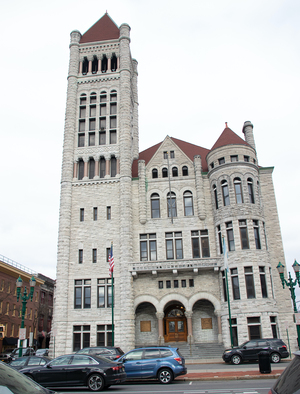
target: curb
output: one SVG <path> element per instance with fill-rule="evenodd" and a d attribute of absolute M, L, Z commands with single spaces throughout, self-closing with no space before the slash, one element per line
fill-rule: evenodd
<path fill-rule="evenodd" d="M 186 375 L 177 377 L 176 380 L 189 381 L 197 381 L 220 380 L 239 380 L 262 379 L 277 379 L 281 374 L 283 370 L 282 371 L 278 371 L 264 374 L 260 373 L 260 374 L 254 371 L 247 371 L 233 374 L 225 372 L 209 373 L 189 373 Z"/>

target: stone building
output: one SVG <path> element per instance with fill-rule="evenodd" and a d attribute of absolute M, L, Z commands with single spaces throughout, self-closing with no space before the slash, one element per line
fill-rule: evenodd
<path fill-rule="evenodd" d="M 167 136 L 163 141 L 139 153 L 137 65 L 130 52 L 130 27 L 125 23 L 119 27 L 106 14 L 83 35 L 78 31 L 72 31 L 71 37 L 62 170 L 57 272 L 54 312 L 55 355 L 74 351 L 85 346 L 110 345 L 112 338 L 111 282 L 108 266 L 108 255 L 112 242 L 115 263 L 114 280 L 114 304 L 115 344 L 126 350 L 139 346 L 174 342 L 231 345 L 227 296 L 231 303 L 231 320 L 234 344 L 241 343 L 249 338 L 282 337 L 285 341 L 287 327 L 294 347 L 296 343 L 290 296 L 287 290 L 283 290 L 276 268 L 279 261 L 285 262 L 272 178 L 273 167 L 259 167 L 251 121 L 246 121 L 242 126 L 243 138 L 232 131 L 227 125 L 211 149 L 206 148 Z M 224 269 L 224 244 L 228 253 L 229 295 L 226 291 Z"/>

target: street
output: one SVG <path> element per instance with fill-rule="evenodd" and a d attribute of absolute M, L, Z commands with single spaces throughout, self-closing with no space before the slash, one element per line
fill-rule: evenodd
<path fill-rule="evenodd" d="M 270 388 L 274 385 L 275 381 L 274 379 L 256 379 L 254 380 L 244 380 L 194 381 L 175 381 L 169 385 L 163 385 L 154 381 L 148 381 L 147 383 L 141 382 L 143 383 L 136 382 L 113 386 L 106 390 L 104 390 L 104 393 L 111 394 L 135 394 L 139 393 L 148 394 L 175 393 L 173 394 L 267 394 Z M 86 394 L 91 392 L 86 389 L 80 389 L 76 390 L 72 389 L 73 390 L 56 390 L 57 393 L 74 394 Z"/>

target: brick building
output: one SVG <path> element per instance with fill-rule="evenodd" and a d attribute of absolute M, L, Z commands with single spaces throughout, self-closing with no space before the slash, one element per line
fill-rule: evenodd
<path fill-rule="evenodd" d="M 209 149 L 193 143 L 201 141 L 201 132 L 197 132 L 197 140 L 192 143 L 166 136 L 163 141 L 139 153 L 137 65 L 130 52 L 130 27 L 125 23 L 119 27 L 106 14 L 83 35 L 78 31 L 71 32 L 70 55 L 62 169 L 56 298 L 54 310 L 55 354 L 74 351 L 84 346 L 107 345 L 111 343 L 111 281 L 108 270 L 108 253 L 112 241 L 114 246 L 115 272 L 115 343 L 126 350 L 142 345 L 174 342 L 207 344 L 218 343 L 226 346 L 230 344 L 228 307 L 227 298 L 231 300 L 231 320 L 235 345 L 251 338 L 279 336 L 286 340 L 286 326 L 289 330 L 292 347 L 296 347 L 296 335 L 289 292 L 282 288 L 276 267 L 279 261 L 285 262 L 272 178 L 273 167 L 258 165 L 252 122 L 245 121 L 240 137 L 227 126 L 216 135 L 216 143 Z M 228 251 L 229 283 L 229 295 L 225 290 L 223 237 Z"/>
<path fill-rule="evenodd" d="M 29 335 L 33 332 L 33 347 L 46 347 L 50 340 L 49 335 L 51 328 L 51 323 L 53 304 L 53 291 L 54 281 L 23 266 L 3 256 L 0 256 L 0 326 L 4 326 L 4 335 L 0 343 L 0 350 L 17 346 L 22 319 L 21 313 L 22 309 L 22 302 L 21 297 L 17 302 L 17 290 L 16 281 L 20 276 L 23 282 L 21 290 L 21 296 L 26 286 L 27 294 L 30 292 L 30 279 L 34 276 L 36 280 L 36 284 L 34 290 L 33 299 L 27 301 L 24 324 L 26 329 L 26 335 L 29 345 Z M 44 315 L 46 318 L 47 326 L 48 331 L 39 332 L 39 323 Z M 43 334 L 48 340 L 43 342 L 38 337 Z M 44 305 L 47 301 L 47 308 L 45 312 Z"/>

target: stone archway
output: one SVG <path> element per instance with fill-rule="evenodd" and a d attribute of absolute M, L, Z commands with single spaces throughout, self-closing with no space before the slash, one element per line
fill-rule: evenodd
<path fill-rule="evenodd" d="M 185 314 L 185 307 L 179 302 L 174 301 L 167 304 L 164 311 L 164 340 L 167 344 L 167 342 L 187 342 L 187 320 Z"/>
<path fill-rule="evenodd" d="M 193 338 L 195 343 L 210 343 L 212 342 L 217 343 L 219 338 L 218 337 L 219 329 L 218 318 L 216 315 L 214 306 L 210 300 L 205 299 L 201 299 L 194 303 L 192 311 L 193 317 Z"/>
<path fill-rule="evenodd" d="M 139 347 L 146 346 L 151 346 L 157 345 L 158 337 L 158 323 L 156 315 L 156 308 L 152 303 L 148 302 L 143 302 L 136 306 L 135 315 L 135 346 Z"/>

